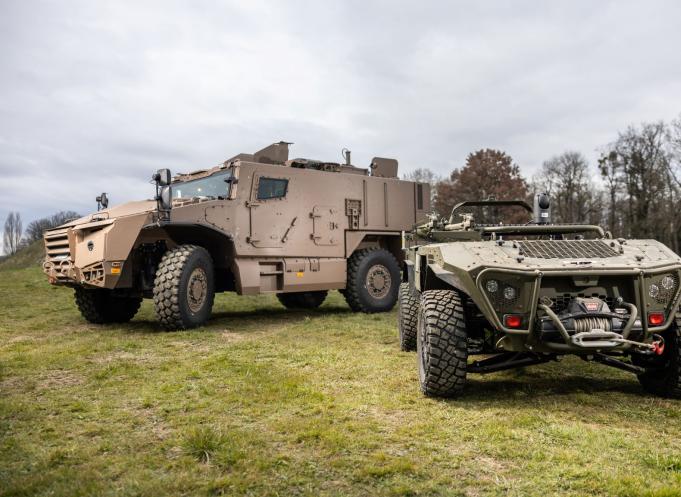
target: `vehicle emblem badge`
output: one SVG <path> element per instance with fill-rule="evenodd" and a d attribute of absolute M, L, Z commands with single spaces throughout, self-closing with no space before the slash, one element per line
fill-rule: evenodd
<path fill-rule="evenodd" d="M 587 311 L 592 312 L 597 311 L 599 307 L 599 303 L 594 301 L 588 301 L 590 302 L 585 302 L 585 306 L 587 310 Z"/>

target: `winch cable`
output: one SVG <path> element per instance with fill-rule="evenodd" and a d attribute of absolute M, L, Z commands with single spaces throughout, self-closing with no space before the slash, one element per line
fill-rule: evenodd
<path fill-rule="evenodd" d="M 595 329 L 600 329 L 606 331 L 612 331 L 612 323 L 611 319 L 603 317 L 583 317 L 579 318 L 575 318 L 574 321 L 575 332 L 578 333 L 585 332 L 589 332 Z"/>

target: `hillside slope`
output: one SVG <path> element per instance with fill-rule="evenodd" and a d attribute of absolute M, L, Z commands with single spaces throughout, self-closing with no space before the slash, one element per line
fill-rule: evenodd
<path fill-rule="evenodd" d="M 44 256 L 44 246 L 42 240 L 38 240 L 23 248 L 13 255 L 0 259 L 0 269 L 21 269 L 39 265 L 42 263 Z"/>

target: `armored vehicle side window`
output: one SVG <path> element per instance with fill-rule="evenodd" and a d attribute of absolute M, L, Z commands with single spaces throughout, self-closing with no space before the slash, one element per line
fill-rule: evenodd
<path fill-rule="evenodd" d="M 288 180 L 284 179 L 261 177 L 258 183 L 257 200 L 263 200 L 281 198 L 285 196 L 287 192 Z"/>

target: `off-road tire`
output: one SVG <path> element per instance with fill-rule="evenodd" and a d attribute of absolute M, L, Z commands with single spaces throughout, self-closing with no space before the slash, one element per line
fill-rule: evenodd
<path fill-rule="evenodd" d="M 88 322 L 96 324 L 119 323 L 124 323 L 130 321 L 138 311 L 142 301 L 142 297 L 129 296 L 122 294 L 114 293 L 114 291 L 107 289 L 88 289 L 77 287 L 75 290 L 75 300 L 78 308 L 82 315 Z"/>
<path fill-rule="evenodd" d="M 466 369 L 468 356 L 467 347 L 467 333 L 462 302 L 457 292 L 446 290 L 430 290 L 422 293 L 420 303 L 418 317 L 417 356 L 421 391 L 427 396 L 442 397 L 454 397 L 462 393 L 466 380 Z"/>
<path fill-rule="evenodd" d="M 402 283 L 399 288 L 398 307 L 398 314 L 397 316 L 400 347 L 401 351 L 412 351 L 416 350 L 418 312 L 419 306 L 419 299 L 414 295 L 409 283 Z"/>
<path fill-rule="evenodd" d="M 400 270 L 396 259 L 391 253 L 384 249 L 362 249 L 353 253 L 347 264 L 347 281 L 344 296 L 352 311 L 370 313 L 390 311 L 394 306 L 398 296 L 400 277 Z M 380 280 L 386 284 L 379 288 L 373 287 L 369 289 L 366 283 L 370 273 L 379 275 L 376 281 Z"/>
<path fill-rule="evenodd" d="M 647 369 L 646 372 L 638 375 L 638 379 L 645 391 L 658 396 L 664 397 L 681 399 L 681 330 L 678 324 L 673 324 L 663 336 L 665 341 L 665 349 L 657 364 Z"/>
<path fill-rule="evenodd" d="M 327 297 L 328 291 L 311 291 L 307 292 L 301 292 L 281 293 L 276 295 L 282 305 L 289 309 L 314 309 L 319 307 Z"/>
<path fill-rule="evenodd" d="M 202 247 L 191 245 L 183 245 L 165 253 L 162 258 L 157 269 L 154 284 L 153 294 L 154 306 L 157 318 L 162 326 L 168 330 L 186 329 L 201 326 L 211 317 L 215 289 L 213 263 L 210 254 Z"/>

